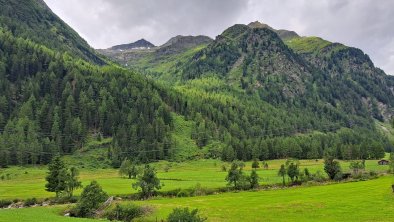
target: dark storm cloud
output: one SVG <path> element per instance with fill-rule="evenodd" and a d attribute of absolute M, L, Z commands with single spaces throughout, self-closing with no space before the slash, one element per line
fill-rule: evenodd
<path fill-rule="evenodd" d="M 56 13 L 74 28 L 96 48 L 105 48 L 115 44 L 131 42 L 143 38 L 151 41 L 155 44 L 161 44 L 177 34 L 190 35 L 204 34 L 214 37 L 222 32 L 226 28 L 236 23 L 248 23 L 252 21 L 259 20 L 270 25 L 275 28 L 282 28 L 296 31 L 302 35 L 323 37 L 328 40 L 360 48 L 370 56 L 375 64 L 390 74 L 394 74 L 394 15 L 394 1 L 356 0 L 284 0 L 278 1 L 268 0 L 134 0 L 45 0 Z"/>

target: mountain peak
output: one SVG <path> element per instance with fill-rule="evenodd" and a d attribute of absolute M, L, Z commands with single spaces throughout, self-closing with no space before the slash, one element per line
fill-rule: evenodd
<path fill-rule="evenodd" d="M 273 30 L 273 28 L 268 25 L 264 23 L 262 23 L 258 21 L 255 21 L 250 23 L 247 25 L 251 28 L 267 28 Z"/>
<path fill-rule="evenodd" d="M 258 21 L 255 21 L 248 24 L 248 27 L 253 28 L 266 28 L 271 30 L 277 33 L 281 39 L 289 39 L 293 38 L 300 37 L 296 32 L 282 29 L 278 30 L 275 29 L 268 25 L 264 23 L 262 23 Z"/>
<path fill-rule="evenodd" d="M 110 48 L 112 50 L 124 50 L 141 49 L 147 49 L 155 47 L 155 45 L 148 41 L 142 38 L 142 39 L 136 41 L 132 43 L 126 44 L 116 45 Z"/>

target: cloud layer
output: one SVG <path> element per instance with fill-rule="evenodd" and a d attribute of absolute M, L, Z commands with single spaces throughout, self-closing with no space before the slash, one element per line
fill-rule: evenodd
<path fill-rule="evenodd" d="M 175 35 L 197 35 L 201 34 L 214 37 L 230 26 L 236 23 L 247 23 L 258 20 L 278 29 L 282 28 L 296 31 L 299 35 L 312 36 L 319 36 L 328 40 L 360 48 L 370 56 L 375 64 L 390 74 L 394 74 L 394 14 L 394 1 L 359 0 L 355 1 L 345 0 L 282 0 L 278 1 L 266 0 L 168 0 L 164 1 L 156 0 L 69 0 L 65 1 L 53 0 L 45 0 L 51 9 L 76 30 L 95 48 L 106 48 L 118 44 L 131 42 L 144 38 L 159 46 Z"/>

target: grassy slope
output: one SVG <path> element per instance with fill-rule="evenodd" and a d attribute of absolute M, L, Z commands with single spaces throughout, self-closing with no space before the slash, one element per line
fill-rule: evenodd
<path fill-rule="evenodd" d="M 158 172 L 158 176 L 164 185 L 162 191 L 167 191 L 181 188 L 185 189 L 193 187 L 198 183 L 203 187 L 214 188 L 226 187 L 226 183 L 224 179 L 227 173 L 220 170 L 223 164 L 229 167 L 229 163 L 224 163 L 218 160 L 199 160 L 195 161 L 188 161 L 179 163 L 162 161 L 154 164 Z M 7 199 L 12 200 L 16 198 L 26 199 L 33 197 L 40 198 L 53 197 L 54 194 L 45 191 L 45 179 L 47 167 L 31 167 L 27 168 L 21 167 L 12 167 L 7 169 L 0 169 L 0 176 L 8 174 L 11 175 L 9 180 L 0 180 L 0 199 Z M 92 180 L 97 180 L 102 186 L 105 191 L 112 195 L 118 195 L 134 193 L 137 192 L 130 187 L 134 181 L 119 177 L 117 169 L 91 169 L 85 168 L 81 170 L 80 178 L 85 186 Z M 258 173 L 261 179 L 261 184 L 266 184 L 281 183 L 281 178 L 277 176 L 277 172 L 280 166 L 286 160 L 273 160 L 268 162 L 269 166 L 268 170 L 259 169 Z M 307 167 L 313 173 L 319 170 L 323 172 L 323 160 L 317 162 L 313 160 L 301 160 L 301 169 Z M 376 160 L 366 160 L 366 169 L 382 172 L 386 172 L 389 166 L 379 166 Z M 342 170 L 349 171 L 349 162 L 341 162 Z M 249 174 L 251 162 L 246 162 L 245 173 Z M 170 168 L 168 172 L 164 170 L 168 165 Z M 82 190 L 79 190 L 74 194 L 79 195 Z"/>
<path fill-rule="evenodd" d="M 306 187 L 254 192 L 227 193 L 209 196 L 185 198 L 159 199 L 141 202 L 136 204 L 153 206 L 155 209 L 154 213 L 144 218 L 142 218 L 138 221 L 153 221 L 165 219 L 174 207 L 183 207 L 198 208 L 201 214 L 208 217 L 208 221 L 394 221 L 394 195 L 391 191 L 390 184 L 394 181 L 393 177 L 386 176 L 375 180 L 349 183 L 344 183 L 322 186 Z M 34 222 L 57 221 L 90 221 L 82 219 L 66 218 L 59 215 L 61 211 L 66 206 L 58 206 L 54 207 L 42 207 L 22 209 L 0 210 L 0 221 L 30 221 Z"/>
<path fill-rule="evenodd" d="M 163 56 L 159 56 L 153 53 L 147 53 L 141 58 L 133 62 L 133 67 L 139 68 L 148 71 L 148 73 L 152 73 L 153 77 L 154 78 L 163 83 L 171 83 L 176 82 L 181 78 L 176 73 L 176 67 L 178 63 L 182 63 L 189 59 L 196 53 L 207 46 L 204 44 L 186 50 L 182 52 L 171 55 Z M 159 73 L 159 75 L 156 74 Z"/>
<path fill-rule="evenodd" d="M 191 139 L 191 132 L 193 127 L 195 123 L 192 121 L 188 121 L 182 116 L 174 114 L 173 116 L 174 124 L 174 131 L 172 134 L 173 138 L 173 140 L 174 138 L 176 143 L 174 148 L 175 152 L 175 157 L 174 155 L 175 160 L 181 161 L 201 155 L 201 151 L 196 144 L 194 140 Z"/>
<path fill-rule="evenodd" d="M 390 185 L 394 180 L 394 178 L 387 176 L 379 179 L 354 183 L 349 183 L 310 187 L 294 188 L 282 190 L 277 190 L 254 192 L 227 193 L 218 195 L 199 197 L 155 200 L 139 203 L 156 206 L 157 212 L 144 220 L 152 221 L 159 220 L 166 217 L 173 208 L 178 207 L 183 207 L 198 208 L 204 216 L 208 217 L 209 221 L 394 221 L 394 195 L 391 191 Z"/>
<path fill-rule="evenodd" d="M 53 222 L 78 222 L 98 221 L 91 219 L 73 218 L 61 216 L 61 212 L 67 207 L 63 206 L 52 206 L 50 207 L 40 207 L 30 208 L 6 210 L 0 210 L 0 221 L 3 222 L 19 221 L 40 222 L 46 222 L 44 221 Z M 103 221 L 105 220 L 100 220 Z"/>
<path fill-rule="evenodd" d="M 332 43 L 321 38 L 317 37 L 300 37 L 298 38 L 294 38 L 288 39 L 284 41 L 287 46 L 292 49 L 297 53 L 317 53 L 324 48 L 332 44 Z M 342 45 L 337 45 L 336 48 L 341 48 L 347 47 Z"/>
<path fill-rule="evenodd" d="M 394 144 L 394 128 L 390 125 L 392 124 L 385 122 L 387 123 L 383 123 L 381 122 L 377 121 L 375 122 L 378 130 L 379 129 L 380 129 L 382 133 L 386 135 L 391 143 L 392 144 Z"/>

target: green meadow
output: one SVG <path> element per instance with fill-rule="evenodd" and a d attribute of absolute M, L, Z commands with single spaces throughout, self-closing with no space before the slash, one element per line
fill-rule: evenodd
<path fill-rule="evenodd" d="M 342 183 L 328 185 L 305 187 L 296 187 L 283 189 L 251 192 L 233 192 L 207 196 L 180 198 L 160 198 L 147 201 L 132 202 L 141 205 L 147 205 L 153 207 L 153 212 L 148 216 L 138 219 L 138 221 L 159 221 L 166 218 L 173 208 L 180 207 L 198 208 L 201 214 L 209 219 L 207 221 L 394 221 L 394 195 L 391 190 L 391 185 L 394 180 L 393 176 L 386 176 L 366 181 Z M 69 218 L 61 216 L 61 212 L 69 206 L 52 206 L 48 207 L 42 207 L 6 210 L 0 210 L 0 221 L 28 221 L 35 222 L 58 221 L 93 221 L 86 219 Z M 124 200 L 121 204 L 128 203 Z"/>
<path fill-rule="evenodd" d="M 222 161 L 209 159 L 210 160 L 200 160 L 181 162 L 180 163 L 163 161 L 151 164 L 156 168 L 160 180 L 163 185 L 162 191 L 169 191 L 181 188 L 185 189 L 194 187 L 198 184 L 207 188 L 221 188 L 226 186 L 225 176 L 228 174 L 222 170 L 223 165 L 228 169 L 230 164 Z M 48 197 L 55 197 L 54 193 L 45 191 L 45 178 L 47 171 L 47 167 L 38 166 L 36 167 L 12 167 L 4 169 L 0 169 L 0 177 L 4 175 L 4 179 L 0 181 L 0 200 L 3 199 L 11 200 L 16 199 L 25 199 L 34 197 L 40 199 L 44 199 Z M 80 168 L 80 178 L 84 186 L 91 182 L 89 181 L 96 180 L 109 195 L 125 195 L 137 192 L 130 185 L 135 181 L 121 177 L 116 169 L 104 169 Z M 281 183 L 282 179 L 276 174 L 281 165 L 287 160 L 272 160 L 267 161 L 269 168 L 265 169 L 260 168 L 257 170 L 260 177 L 260 184 L 272 184 Z M 325 175 L 323 168 L 323 160 L 300 160 L 300 169 L 308 168 L 312 174 L 320 170 Z M 366 170 L 384 173 L 388 170 L 388 166 L 379 166 L 376 160 L 366 160 Z M 350 161 L 340 161 L 342 168 L 345 172 L 350 171 L 349 167 Z M 247 175 L 251 170 L 251 162 L 246 162 L 244 170 Z M 76 195 L 80 194 L 81 190 L 77 190 Z"/>

